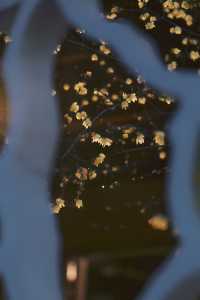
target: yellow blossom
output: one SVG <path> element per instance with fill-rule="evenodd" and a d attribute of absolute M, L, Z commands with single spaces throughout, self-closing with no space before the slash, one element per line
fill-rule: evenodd
<path fill-rule="evenodd" d="M 137 135 L 136 140 L 136 144 L 143 144 L 144 142 L 144 134 L 141 134 L 141 133 Z"/>
<path fill-rule="evenodd" d="M 113 141 L 109 138 L 103 138 L 101 143 L 102 147 L 106 147 L 106 146 L 110 147 L 112 145 Z"/>
<path fill-rule="evenodd" d="M 87 168 L 82 167 L 80 168 L 76 171 L 75 176 L 76 178 L 82 181 L 84 181 L 88 179 L 88 172 Z"/>
<path fill-rule="evenodd" d="M 98 61 L 98 56 L 96 54 L 92 54 L 91 56 L 91 60 L 94 61 Z"/>
<path fill-rule="evenodd" d="M 128 101 L 122 101 L 121 106 L 123 110 L 127 110 L 129 105 Z"/>
<path fill-rule="evenodd" d="M 127 78 L 125 82 L 127 85 L 131 85 L 133 82 L 134 81 L 130 78 Z"/>
<path fill-rule="evenodd" d="M 76 115 L 76 119 L 79 120 L 85 120 L 87 117 L 87 113 L 84 111 L 80 112 L 77 112 Z"/>
<path fill-rule="evenodd" d="M 159 158 L 162 160 L 164 160 L 165 159 L 167 155 L 165 151 L 161 151 L 159 154 Z"/>
<path fill-rule="evenodd" d="M 59 213 L 61 209 L 65 207 L 65 201 L 63 199 L 59 198 L 57 198 L 56 200 L 56 204 L 55 207 L 54 205 L 52 209 L 53 213 L 58 214 Z"/>
<path fill-rule="evenodd" d="M 179 35 L 182 33 L 182 28 L 179 26 L 174 26 L 176 27 L 171 27 L 170 29 L 170 33 L 176 34 Z"/>
<path fill-rule="evenodd" d="M 174 71 L 177 67 L 177 62 L 175 61 L 173 61 L 167 65 L 169 71 Z"/>
<path fill-rule="evenodd" d="M 190 54 L 190 59 L 194 61 L 198 60 L 200 57 L 200 55 L 198 51 L 191 51 Z"/>
<path fill-rule="evenodd" d="M 97 167 L 104 162 L 104 161 L 106 157 L 104 153 L 100 153 L 95 159 L 94 161 L 94 165 Z"/>
<path fill-rule="evenodd" d="M 77 82 L 79 83 L 75 84 L 74 88 L 76 92 L 80 95 L 86 95 L 87 93 L 86 83 L 84 82 Z"/>
<path fill-rule="evenodd" d="M 70 124 L 72 121 L 72 117 L 68 114 L 66 113 L 64 116 L 64 117 L 68 124 Z"/>
<path fill-rule="evenodd" d="M 70 107 L 70 111 L 74 113 L 77 113 L 79 110 L 79 106 L 77 102 L 73 102 L 71 106 Z"/>
<path fill-rule="evenodd" d="M 155 143 L 161 146 L 165 145 L 165 133 L 162 131 L 156 131 L 154 134 L 154 139 Z"/>
<path fill-rule="evenodd" d="M 104 53 L 106 55 L 110 54 L 111 52 L 111 51 L 108 47 L 107 48 L 105 44 L 101 45 L 100 44 L 99 50 L 100 48 L 100 51 Z"/>
<path fill-rule="evenodd" d="M 156 215 L 154 216 L 148 220 L 149 226 L 150 224 L 152 228 L 155 229 L 163 231 L 166 231 L 168 229 L 169 225 L 168 219 L 165 216 L 161 215 Z"/>
<path fill-rule="evenodd" d="M 144 97 L 139 97 L 138 99 L 138 103 L 144 105 L 146 102 L 146 98 Z"/>
<path fill-rule="evenodd" d="M 118 15 L 115 13 L 110 13 L 112 14 L 107 14 L 106 17 L 108 20 L 112 20 L 116 19 Z"/>
<path fill-rule="evenodd" d="M 90 118 L 88 118 L 84 120 L 82 124 L 83 124 L 83 126 L 87 129 L 92 126 L 92 120 L 91 122 Z"/>
<path fill-rule="evenodd" d="M 190 3 L 189 5 L 188 1 L 182 1 L 181 6 L 183 8 L 187 10 L 190 9 Z"/>
<path fill-rule="evenodd" d="M 171 50 L 173 54 L 177 55 L 182 51 L 178 48 L 172 48 Z"/>
<path fill-rule="evenodd" d="M 75 206 L 79 209 L 83 207 L 83 201 L 82 200 L 77 198 L 76 200 L 75 198 Z"/>
<path fill-rule="evenodd" d="M 96 178 L 97 176 L 96 172 L 94 171 L 90 171 L 88 177 L 89 175 L 89 179 L 92 180 Z"/>
<path fill-rule="evenodd" d="M 70 87 L 70 85 L 66 83 L 63 85 L 63 89 L 66 91 L 69 91 Z"/>

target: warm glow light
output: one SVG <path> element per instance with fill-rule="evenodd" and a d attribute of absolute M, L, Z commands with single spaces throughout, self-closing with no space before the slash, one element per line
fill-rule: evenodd
<path fill-rule="evenodd" d="M 72 261 L 67 264 L 66 273 L 66 277 L 67 281 L 72 282 L 76 281 L 78 276 L 78 270 L 77 263 Z"/>

